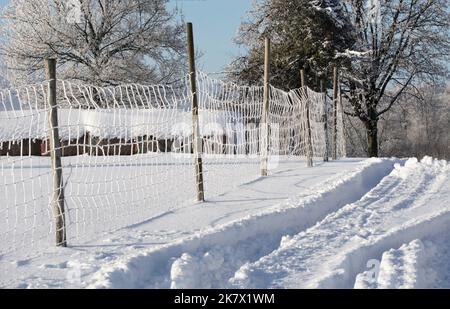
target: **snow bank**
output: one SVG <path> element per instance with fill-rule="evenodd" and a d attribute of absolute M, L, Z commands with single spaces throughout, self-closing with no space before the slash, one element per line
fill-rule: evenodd
<path fill-rule="evenodd" d="M 362 288 L 375 287 L 384 289 L 401 288 L 409 289 L 414 288 L 426 288 L 430 283 L 434 281 L 434 274 L 426 271 L 426 266 L 427 258 L 431 255 L 433 250 L 431 246 L 425 247 L 421 240 L 417 239 L 409 243 L 403 245 L 398 249 L 391 249 L 383 253 L 376 280 L 367 276 L 367 272 L 358 275 L 355 284 L 355 288 Z"/>
<path fill-rule="evenodd" d="M 287 234 L 294 234 L 311 226 L 329 213 L 337 210 L 347 204 L 358 200 L 392 170 L 394 164 L 401 161 L 393 159 L 368 159 L 354 172 L 341 175 L 337 178 L 326 182 L 317 187 L 312 188 L 307 194 L 300 195 L 274 207 L 260 214 L 247 217 L 222 226 L 208 229 L 195 235 L 167 245 L 125 258 L 105 266 L 97 273 L 93 277 L 89 287 L 94 288 L 140 288 L 144 287 L 159 288 L 175 287 L 180 288 L 213 288 L 229 286 L 228 281 L 239 267 L 269 253 L 278 247 L 283 236 Z"/>

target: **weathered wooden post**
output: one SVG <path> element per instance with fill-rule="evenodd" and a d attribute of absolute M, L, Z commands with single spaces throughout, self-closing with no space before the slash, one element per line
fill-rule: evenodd
<path fill-rule="evenodd" d="M 56 245 L 65 247 L 67 246 L 66 233 L 65 211 L 64 188 L 62 171 L 61 156 L 62 151 L 59 136 L 57 97 L 56 84 L 56 59 L 46 59 L 45 63 L 46 67 L 46 75 L 48 82 L 48 96 L 49 112 L 48 112 L 50 136 L 49 137 L 50 147 L 51 165 L 53 181 L 52 209 L 55 220 L 56 241 Z"/>
<path fill-rule="evenodd" d="M 265 52 L 264 75 L 264 84 L 263 105 L 262 126 L 261 135 L 262 133 L 261 140 L 261 176 L 267 176 L 268 174 L 269 143 L 270 139 L 269 134 L 269 123 L 270 84 L 270 38 L 266 36 L 265 41 Z"/>
<path fill-rule="evenodd" d="M 335 160 L 337 159 L 337 113 L 338 91 L 338 74 L 337 67 L 334 67 L 333 72 L 333 118 L 332 139 L 332 143 L 333 141 L 332 150 L 332 159 Z"/>
<path fill-rule="evenodd" d="M 306 152 L 307 162 L 307 167 L 312 167 L 313 165 L 313 157 L 312 136 L 311 130 L 310 113 L 310 99 L 309 101 L 306 85 L 304 70 L 300 71 L 301 82 L 301 86 L 304 92 L 306 101 L 305 103 L 306 113 L 306 144 L 307 148 Z"/>
<path fill-rule="evenodd" d="M 324 82 L 322 78 L 320 81 L 320 92 L 322 93 L 324 106 L 323 119 L 325 138 L 325 144 L 324 159 L 323 157 L 324 162 L 328 162 L 329 160 L 329 155 L 328 151 L 329 147 L 328 128 L 328 108 L 327 103 L 326 92 L 324 88 Z"/>
<path fill-rule="evenodd" d="M 187 42 L 188 48 L 189 70 L 189 77 L 191 90 L 192 100 L 192 108 L 193 130 L 193 149 L 195 161 L 195 165 L 197 197 L 197 201 L 204 201 L 204 186 L 203 177 L 202 154 L 202 140 L 200 135 L 199 118 L 198 98 L 197 94 L 196 79 L 195 56 L 193 29 L 192 23 L 187 23 Z"/>
<path fill-rule="evenodd" d="M 342 146 L 341 144 L 342 149 L 344 149 L 344 154 L 345 152 L 346 144 L 345 127 L 344 116 L 344 112 L 343 99 L 341 89 L 341 85 L 339 82 L 339 101 L 340 115 L 342 123 L 342 129 L 344 133 L 343 134 L 342 138 L 343 138 L 341 142 L 342 142 Z"/>

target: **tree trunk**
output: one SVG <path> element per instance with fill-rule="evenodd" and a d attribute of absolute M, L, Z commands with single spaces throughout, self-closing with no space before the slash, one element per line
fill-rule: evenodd
<path fill-rule="evenodd" d="M 366 130 L 367 136 L 367 141 L 368 145 L 367 152 L 369 157 L 378 157 L 378 119 L 372 119 L 366 122 L 365 123 Z"/>

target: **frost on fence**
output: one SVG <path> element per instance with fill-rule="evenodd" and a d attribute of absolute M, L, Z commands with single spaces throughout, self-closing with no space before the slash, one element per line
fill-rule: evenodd
<path fill-rule="evenodd" d="M 46 84 L 40 84 L 12 90 L 5 90 L 0 92 L 0 239 L 0 255 L 22 249 L 26 252 L 38 249 L 42 242 L 46 240 L 53 227 L 53 221 L 49 205 L 51 197 L 51 171 L 49 167 L 49 158 L 39 157 L 41 141 L 48 136 L 47 114 L 49 110 L 41 103 L 45 101 Z"/>
<path fill-rule="evenodd" d="M 140 223 L 195 201 L 195 174 L 192 137 L 193 128 L 190 92 L 187 79 L 179 86 L 165 86 L 123 85 L 115 87 L 97 87 L 61 81 L 57 83 L 57 99 L 65 199 L 67 239 L 69 245 L 80 244 L 93 239 L 101 233 Z M 326 148 L 323 115 L 325 111 L 324 96 L 307 89 L 300 89 L 287 92 L 271 87 L 269 110 L 269 132 L 264 132 L 262 123 L 263 103 L 263 88 L 241 86 L 212 79 L 203 73 L 197 73 L 197 82 L 199 105 L 199 124 L 202 148 L 206 200 L 232 189 L 236 186 L 259 177 L 260 167 L 262 134 L 269 136 L 270 167 L 275 168 L 287 160 L 298 160 L 306 155 L 308 133 L 311 134 L 313 155 L 321 159 Z M 0 91 L 0 255 L 18 251 L 29 253 L 54 245 L 54 220 L 51 208 L 52 186 L 47 95 L 48 87 L 47 83 L 27 87 Z M 311 132 L 307 131 L 306 112 L 309 106 Z"/>

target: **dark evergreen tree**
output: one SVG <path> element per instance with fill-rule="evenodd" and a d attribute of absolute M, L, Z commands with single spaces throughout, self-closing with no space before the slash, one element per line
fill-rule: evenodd
<path fill-rule="evenodd" d="M 236 42 L 248 49 L 248 54 L 234 60 L 231 66 L 231 78 L 243 83 L 258 84 L 262 83 L 264 54 L 264 39 L 266 35 L 270 36 L 272 43 L 271 83 L 279 88 L 288 89 L 298 88 L 300 85 L 299 70 L 304 69 L 306 73 L 308 85 L 317 89 L 319 84 L 319 79 L 330 73 L 333 65 L 337 63 L 335 59 L 336 53 L 343 52 L 353 44 L 353 40 L 351 24 L 347 17 L 339 0 L 316 0 L 312 1 L 304 0 L 289 1 L 283 0 L 266 0 L 255 4 L 249 15 L 249 20 L 242 23 Z"/>

